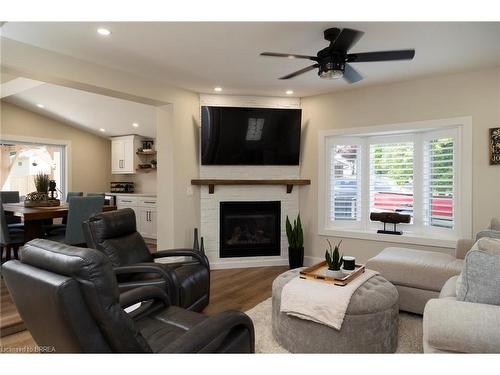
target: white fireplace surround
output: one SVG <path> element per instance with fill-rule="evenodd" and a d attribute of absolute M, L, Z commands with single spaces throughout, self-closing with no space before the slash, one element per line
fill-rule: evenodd
<path fill-rule="evenodd" d="M 201 186 L 200 201 L 201 218 L 200 223 L 200 234 L 204 239 L 205 250 L 212 269 L 257 267 L 258 266 L 269 266 L 288 265 L 288 243 L 285 228 L 286 217 L 295 218 L 299 211 L 298 189 L 296 188 L 288 195 L 285 186 L 275 185 L 217 185 L 214 194 L 209 194 L 207 186 Z M 228 201 L 281 201 L 281 256 L 238 257 L 230 258 L 219 258 L 220 203 Z M 300 166 L 206 166 L 200 165 L 200 179 L 300 179 Z M 217 95 L 200 95 L 200 105 L 271 108 L 300 108 L 300 98 L 258 97 Z"/>

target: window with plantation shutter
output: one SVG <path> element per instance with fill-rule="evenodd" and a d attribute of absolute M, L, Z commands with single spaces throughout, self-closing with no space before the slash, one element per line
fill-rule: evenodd
<path fill-rule="evenodd" d="M 453 247 L 457 238 L 470 238 L 471 234 L 472 126 L 470 118 L 459 118 L 393 125 L 361 128 L 332 130 L 320 133 L 320 202 L 318 220 L 320 234 L 389 241 L 427 245 Z M 399 239 L 389 234 L 377 234 L 377 230 L 383 227 L 382 223 L 370 220 L 371 212 L 391 212 L 411 215 L 411 221 L 407 224 L 397 224 L 403 235 Z"/>
<path fill-rule="evenodd" d="M 370 143 L 370 181 L 369 188 L 370 212 L 393 212 L 413 215 L 413 211 L 414 193 L 413 189 L 414 171 L 414 143 L 406 141 L 392 142 L 388 139 L 384 142 Z"/>
<path fill-rule="evenodd" d="M 423 186 L 423 225 L 431 227 L 453 229 L 454 225 L 455 170 L 454 155 L 455 157 L 455 144 L 454 137 L 450 136 L 433 138 L 424 141 Z"/>
<path fill-rule="evenodd" d="M 350 142 L 339 142 L 330 145 L 330 158 L 329 162 L 330 170 L 330 198 L 329 217 L 331 221 L 342 221 L 346 222 L 359 221 L 361 218 L 361 200 L 360 167 L 361 145 Z"/>

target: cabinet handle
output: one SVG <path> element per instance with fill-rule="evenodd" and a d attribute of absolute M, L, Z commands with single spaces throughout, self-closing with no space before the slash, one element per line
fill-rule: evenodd
<path fill-rule="evenodd" d="M 154 204 L 157 202 L 151 201 L 145 201 L 143 203 Z"/>
<path fill-rule="evenodd" d="M 133 202 L 129 200 L 123 200 L 120 202 L 131 203 Z"/>

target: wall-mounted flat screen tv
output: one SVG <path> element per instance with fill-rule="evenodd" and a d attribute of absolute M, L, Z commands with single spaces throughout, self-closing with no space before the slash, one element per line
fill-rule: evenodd
<path fill-rule="evenodd" d="M 301 109 L 279 109 L 228 107 L 202 106 L 201 111 L 201 141 L 202 165 L 299 165 L 301 125 Z"/>

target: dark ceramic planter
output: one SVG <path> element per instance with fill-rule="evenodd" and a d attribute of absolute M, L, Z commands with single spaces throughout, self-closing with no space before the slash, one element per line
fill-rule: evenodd
<path fill-rule="evenodd" d="M 303 247 L 299 248 L 293 248 L 289 247 L 288 249 L 289 263 L 290 269 L 299 268 L 299 267 L 303 267 L 304 259 L 304 249 Z"/>

